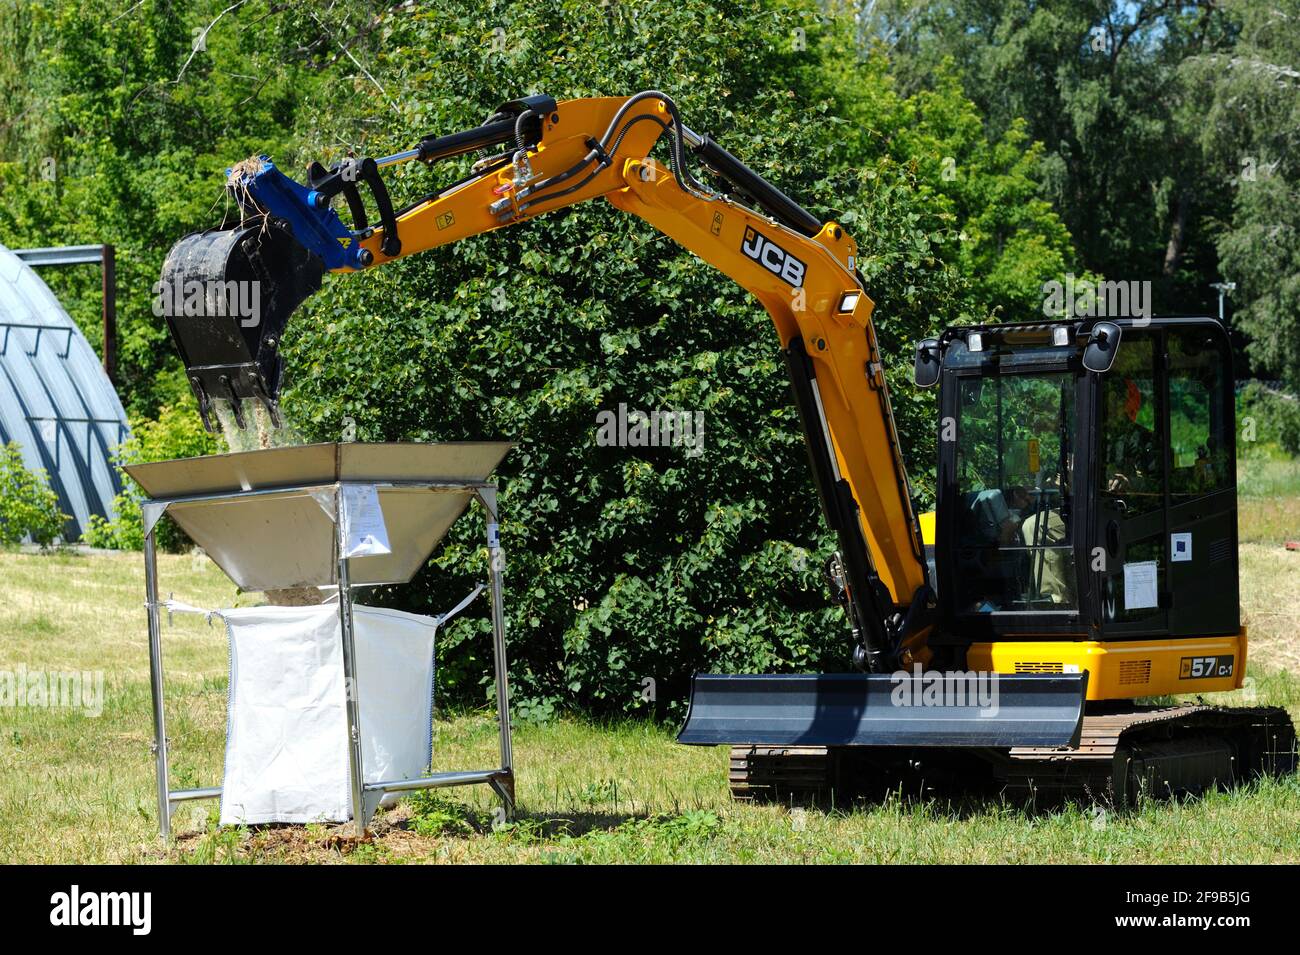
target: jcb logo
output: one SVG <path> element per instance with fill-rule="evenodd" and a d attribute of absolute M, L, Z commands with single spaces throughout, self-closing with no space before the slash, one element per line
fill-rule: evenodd
<path fill-rule="evenodd" d="M 764 236 L 751 227 L 746 227 L 741 249 L 744 254 L 760 264 L 793 287 L 798 288 L 802 287 L 806 269 L 805 263 L 783 249 L 773 241 Z"/>
<path fill-rule="evenodd" d="M 1234 657 L 1230 655 L 1216 656 L 1188 657 L 1181 658 L 1179 679 L 1202 679 L 1231 676 L 1233 672 Z"/>

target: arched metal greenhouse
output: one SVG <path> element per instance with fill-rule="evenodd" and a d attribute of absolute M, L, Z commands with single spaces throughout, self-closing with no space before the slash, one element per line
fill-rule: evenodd
<path fill-rule="evenodd" d="M 126 416 L 120 400 L 88 341 L 43 281 L 23 260 L 0 244 L 0 442 L 18 442 L 27 468 L 44 468 L 63 511 L 71 517 L 64 529 L 65 540 L 79 539 L 91 515 L 112 516 L 112 502 L 122 485 L 110 454 L 128 435 Z"/>

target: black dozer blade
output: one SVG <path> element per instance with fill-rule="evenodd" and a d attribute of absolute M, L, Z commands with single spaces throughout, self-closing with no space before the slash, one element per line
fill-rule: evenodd
<path fill-rule="evenodd" d="M 689 710 L 678 742 L 699 745 L 905 746 L 1006 748 L 1023 746 L 1078 747 L 1082 725 L 1087 675 L 996 675 L 996 697 L 987 682 L 983 691 L 975 690 L 969 674 L 924 674 L 920 675 L 856 674 L 768 675 L 694 675 Z"/>
<path fill-rule="evenodd" d="M 244 427 L 240 401 L 253 398 L 263 403 L 277 425 L 281 367 L 279 349 L 282 333 L 290 315 L 302 301 L 320 288 L 325 266 L 319 257 L 301 245 L 289 230 L 261 216 L 246 220 L 234 229 L 211 230 L 186 236 L 174 245 L 166 258 L 157 292 L 171 335 L 184 364 L 206 428 L 211 432 L 213 401 L 230 400 L 239 427 Z"/>

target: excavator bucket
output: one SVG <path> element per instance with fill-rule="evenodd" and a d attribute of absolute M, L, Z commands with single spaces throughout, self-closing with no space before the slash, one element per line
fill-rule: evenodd
<path fill-rule="evenodd" d="M 293 310 L 320 287 L 325 268 L 322 260 L 298 242 L 291 231 L 260 215 L 232 229 L 206 231 L 185 236 L 168 253 L 157 292 L 161 309 L 180 355 L 206 427 L 211 431 L 217 401 L 229 402 L 238 428 L 245 427 L 241 406 L 247 398 L 262 402 L 277 425 L 281 364 L 279 349 L 282 332 Z"/>
<path fill-rule="evenodd" d="M 227 190 L 241 211 L 238 227 L 191 234 L 176 244 L 167 256 L 157 292 L 162 308 L 208 430 L 218 402 L 229 402 L 237 428 L 246 427 L 241 405 L 249 400 L 263 403 L 276 426 L 281 367 L 279 350 L 283 329 L 296 306 L 320 287 L 324 271 L 359 271 L 372 263 L 374 254 L 361 243 L 371 233 L 356 182 L 369 185 L 385 229 L 380 249 L 391 258 L 400 254 L 395 213 L 373 158 L 329 170 L 313 163 L 305 186 L 282 174 L 267 156 L 249 157 L 227 171 Z M 345 197 L 358 229 L 348 228 L 329 202 L 337 194 Z"/>
<path fill-rule="evenodd" d="M 701 745 L 988 747 L 992 748 L 1077 746 L 1079 742 L 1083 717 L 1087 675 L 1023 675 L 932 672 L 910 674 L 694 675 L 689 710 L 678 742 Z"/>

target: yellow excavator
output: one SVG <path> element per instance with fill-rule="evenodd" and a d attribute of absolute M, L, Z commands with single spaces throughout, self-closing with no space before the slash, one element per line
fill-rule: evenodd
<path fill-rule="evenodd" d="M 918 515 L 904 465 L 856 242 L 839 224 L 819 220 L 709 137 L 685 126 L 671 97 L 653 89 L 628 97 L 557 100 L 539 94 L 505 103 L 479 128 L 423 138 L 405 153 L 311 166 L 302 185 L 262 156 L 231 168 L 227 184 L 242 213 L 236 225 L 186 236 L 168 254 L 161 281 L 184 306 L 165 313 L 207 427 L 220 409 L 244 427 L 249 404 L 277 417 L 281 337 L 291 312 L 321 285 L 324 272 L 356 272 L 600 197 L 671 237 L 752 293 L 770 314 L 783 350 L 825 518 L 839 542 L 826 574 L 847 619 L 845 674 L 695 675 L 682 743 L 732 746 L 731 785 L 739 797 L 780 797 L 803 790 L 852 789 L 868 778 L 983 780 L 1026 795 L 1092 793 L 1130 803 L 1139 793 L 1178 794 L 1295 769 L 1295 733 L 1285 709 L 1137 703 L 1138 699 L 1241 689 L 1246 676 L 1247 636 L 1239 621 L 1232 353 L 1223 327 L 1210 318 L 1086 318 L 954 328 L 919 343 L 913 361 L 917 385 L 939 387 L 937 502 L 935 514 Z M 390 165 L 468 162 L 466 177 L 401 209 L 394 208 L 382 175 Z M 255 321 L 230 306 L 243 282 L 258 289 Z M 341 195 L 350 223 L 333 208 Z M 370 222 L 363 187 L 379 219 Z"/>

